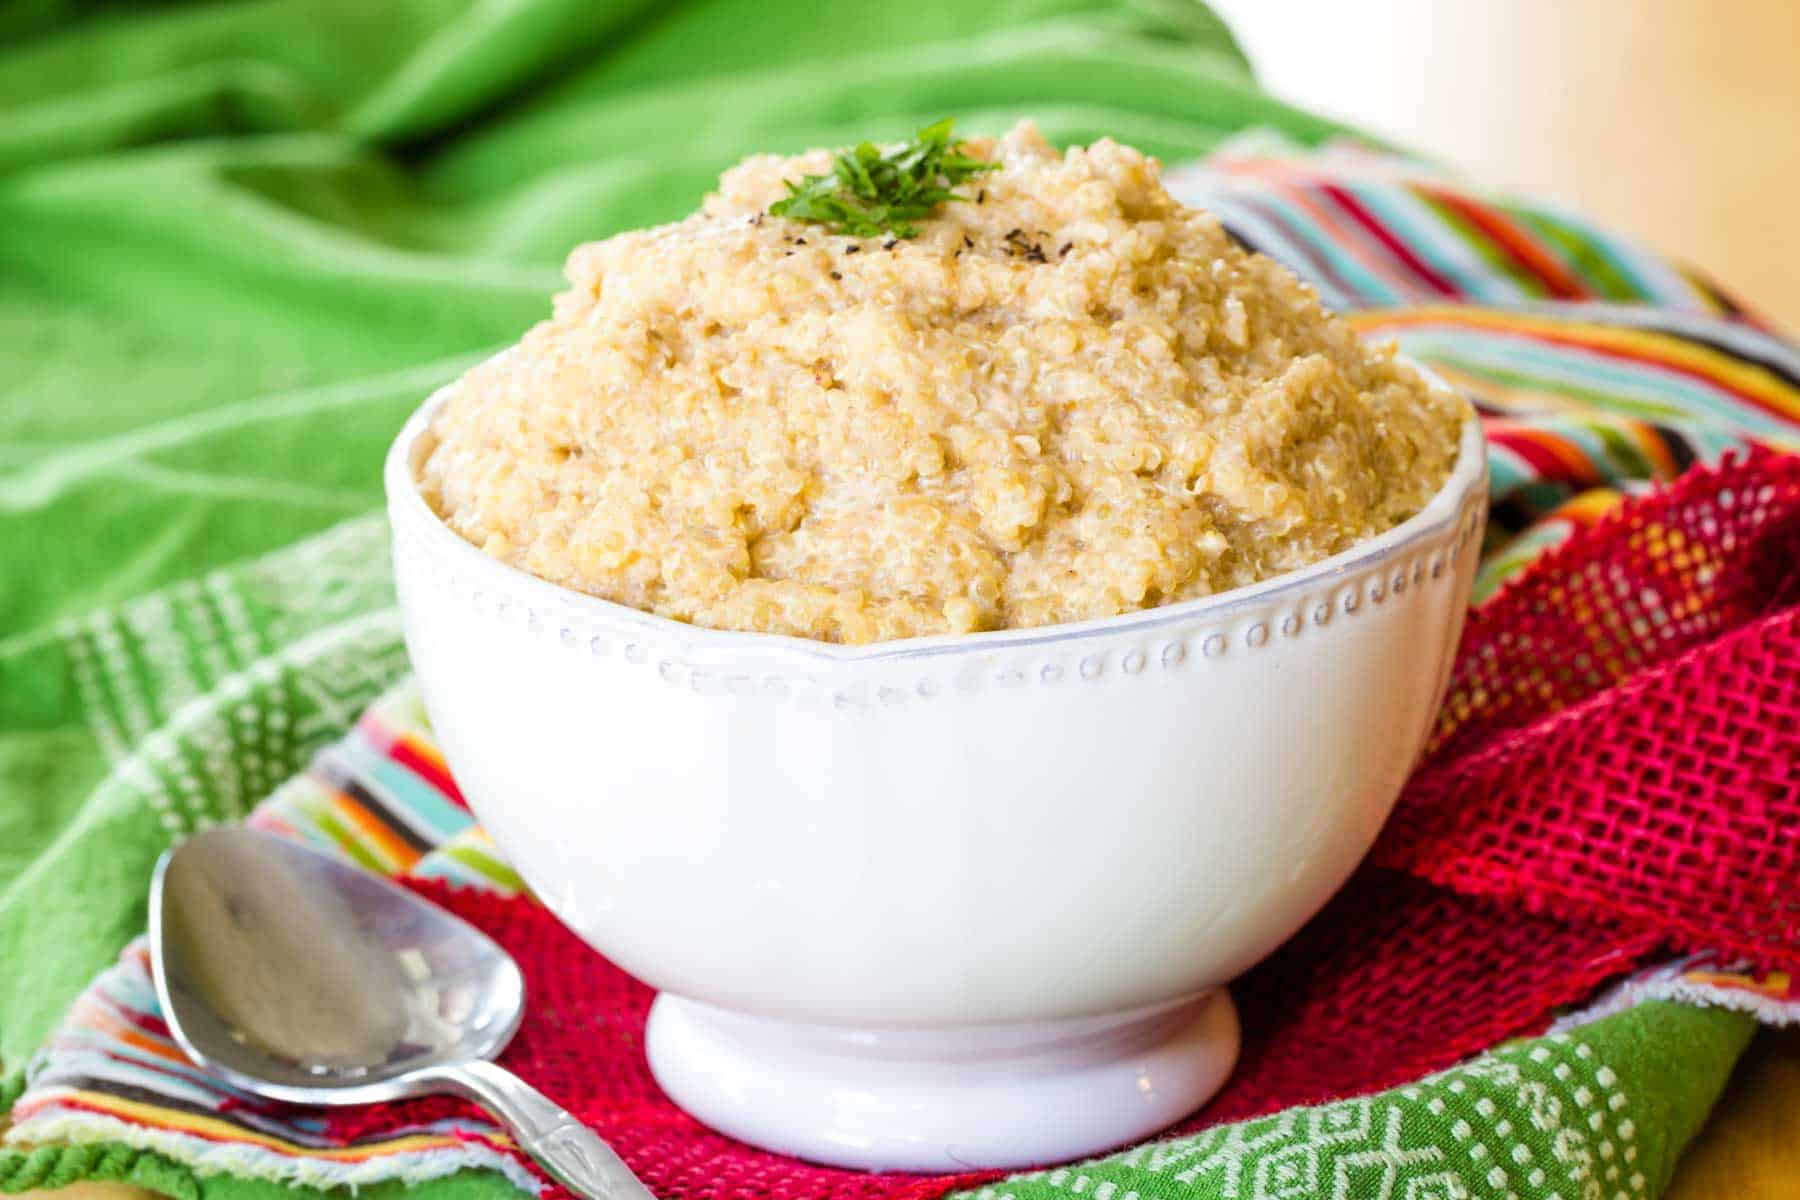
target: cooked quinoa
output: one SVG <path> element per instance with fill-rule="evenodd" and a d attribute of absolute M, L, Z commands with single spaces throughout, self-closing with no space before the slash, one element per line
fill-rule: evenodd
<path fill-rule="evenodd" d="M 829 170 L 830 152 L 754 157 L 729 171 L 693 217 L 576 248 L 553 314 L 504 355 L 467 373 L 437 415 L 421 481 L 428 500 L 454 531 L 495 557 L 551 582 L 696 625 L 853 643 L 1074 621 L 1143 609 L 1243 586 L 1338 553 L 1414 515 L 1445 481 L 1456 453 L 1461 406 L 1321 309 L 1312 291 L 1274 261 L 1235 246 L 1214 217 L 1171 199 L 1151 158 L 1109 140 L 1059 154 L 1025 124 L 1000 140 L 972 139 L 965 152 L 1001 164 L 920 225 L 917 238 L 852 238 L 767 215 L 788 179 Z"/>

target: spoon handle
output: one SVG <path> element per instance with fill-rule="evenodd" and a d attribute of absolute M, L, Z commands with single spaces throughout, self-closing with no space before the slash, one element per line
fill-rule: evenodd
<path fill-rule="evenodd" d="M 445 1088 L 482 1106 L 509 1128 L 519 1146 L 570 1192 L 587 1200 L 656 1200 L 653 1195 L 605 1142 L 545 1095 L 510 1072 L 488 1061 L 471 1061 L 439 1067 L 431 1073 Z"/>

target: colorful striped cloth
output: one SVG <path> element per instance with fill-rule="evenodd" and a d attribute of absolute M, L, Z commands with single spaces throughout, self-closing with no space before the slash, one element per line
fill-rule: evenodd
<path fill-rule="evenodd" d="M 1554 205 L 1476 190 L 1426 163 L 1371 149 L 1354 140 L 1339 140 L 1312 154 L 1277 135 L 1258 132 L 1237 138 L 1203 162 L 1170 173 L 1169 185 L 1179 197 L 1217 213 L 1240 241 L 1284 261 L 1316 287 L 1324 304 L 1337 310 L 1457 303 L 1512 307 L 1540 301 L 1642 303 L 1670 312 L 1762 325 L 1745 307 L 1705 278 Z"/>
<path fill-rule="evenodd" d="M 1455 306 L 1353 312 L 1349 318 L 1365 335 L 1390 338 L 1465 392 L 1483 416 L 1488 441 L 1492 500 L 1485 557 L 1474 596 L 1480 602 L 1539 553 L 1603 516 L 1623 496 L 1671 479 L 1697 462 L 1716 462 L 1727 452 L 1757 444 L 1786 449 L 1800 448 L 1800 412 L 1794 401 L 1800 381 L 1791 347 L 1755 330 L 1650 308 L 1587 304 L 1538 305 L 1512 310 Z"/>
<path fill-rule="evenodd" d="M 305 771 L 279 789 L 247 819 L 250 825 L 298 838 L 384 875 L 438 880 L 453 885 L 471 885 L 514 895 L 525 885 L 497 853 L 484 832 L 475 825 L 431 737 L 423 708 L 415 693 L 404 688 L 371 704 L 344 739 L 322 752 Z"/>
<path fill-rule="evenodd" d="M 1490 594 L 1532 557 L 1608 510 L 1621 496 L 1753 443 L 1800 447 L 1800 354 L 1758 325 L 1717 288 L 1569 215 L 1462 190 L 1416 164 L 1345 146 L 1299 160 L 1262 144 L 1237 146 L 1207 164 L 1170 174 L 1178 194 L 1219 212 L 1240 240 L 1287 261 L 1370 336 L 1389 338 L 1468 392 L 1486 418 L 1492 450 L 1495 517 L 1480 589 Z M 140 941 L 88 989 L 30 1070 L 30 1084 L 12 1111 L 14 1144 L 109 1143 L 149 1149 L 197 1170 L 322 1186 L 436 1178 L 472 1165 L 492 1167 L 527 1189 L 537 1188 L 499 1129 L 477 1118 L 433 1121 L 359 1141 L 334 1140 L 319 1119 L 226 1088 L 193 1069 L 168 1037 Z M 378 872 L 515 895 L 524 886 L 471 819 L 438 753 L 416 695 L 404 686 L 369 706 L 351 730 L 253 812 L 250 823 L 314 844 Z M 1800 1019 L 1800 991 L 1791 980 L 1699 956 L 1630 979 L 1598 1003 L 1597 1013 L 1659 997 L 1743 1009 L 1773 1022 Z M 339 538 L 371 550 L 379 529 L 360 524 Z M 1349 1101 L 1318 1112 L 1354 1116 Z M 1220 1127 L 1202 1138 L 1236 1137 L 1236 1127 Z"/>

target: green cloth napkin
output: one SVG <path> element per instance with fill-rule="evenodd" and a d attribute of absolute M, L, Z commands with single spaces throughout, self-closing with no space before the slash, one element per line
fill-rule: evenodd
<path fill-rule="evenodd" d="M 747 0 L 671 5 L 639 0 L 308 0 L 131 6 L 0 0 L 0 756 L 0 1100 L 18 1089 L 28 1057 L 80 989 L 144 923 L 143 890 L 156 855 L 182 832 L 239 816 L 324 744 L 404 669 L 378 513 L 380 454 L 403 417 L 427 392 L 546 314 L 562 256 L 573 243 L 689 211 L 720 169 L 743 153 L 902 135 L 949 113 L 967 130 L 996 131 L 1027 115 L 1062 142 L 1112 134 L 1172 159 L 1194 157 L 1248 124 L 1314 142 L 1337 127 L 1263 97 L 1218 20 L 1190 0 L 918 0 L 889 5 Z M 1629 1197 L 1652 1194 L 1715 1096 L 1750 1028 L 1741 1017 L 1653 1004 L 1582 1030 L 1629 1095 L 1644 1159 L 1617 1186 Z M 0 1154 L 0 1191 L 122 1177 L 178 1196 L 269 1200 L 293 1190 L 227 1176 L 199 1177 L 157 1156 L 115 1145 Z M 1276 1162 L 1297 1127 L 1311 1152 L 1344 1159 L 1349 1196 L 1376 1195 L 1386 1141 L 1353 1151 L 1356 1102 L 1201 1136 L 1263 1139 L 1256 1160 Z M 1277 1172 L 1253 1191 L 1237 1167 L 1253 1152 L 1234 1142 L 1195 1153 L 1223 1173 L 1128 1157 L 1090 1176 L 1147 1197 L 1296 1194 Z M 1413 1167 L 1457 1144 L 1462 1097 L 1449 1078 L 1363 1107 L 1406 1111 Z M 1489 1101 L 1537 1160 L 1555 1153 L 1555 1130 L 1524 1126 L 1557 1090 L 1525 1053 L 1521 1075 Z M 506 1191 L 498 1177 L 470 1173 L 429 1185 L 436 1200 L 475 1200 Z M 1091 1188 L 1062 1172 L 1001 1189 L 1019 1198 Z"/>

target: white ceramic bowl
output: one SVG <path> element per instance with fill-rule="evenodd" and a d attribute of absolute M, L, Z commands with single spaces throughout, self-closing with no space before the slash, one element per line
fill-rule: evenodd
<path fill-rule="evenodd" d="M 385 468 L 406 644 L 449 764 L 483 825 L 553 912 L 609 959 L 661 991 L 647 1035 L 652 1068 L 676 1101 L 714 1127 L 776 1150 L 859 1167 L 930 1170 L 1017 1166 L 1087 1155 L 1156 1130 L 1192 1110 L 1218 1088 L 1236 1055 L 1236 1026 L 1222 987 L 1295 931 L 1343 882 L 1371 845 L 1428 733 L 1463 621 L 1485 512 L 1485 458 L 1478 423 L 1466 422 L 1454 474 L 1422 513 L 1383 536 L 1313 567 L 1215 597 L 1079 624 L 851 647 L 691 627 L 564 589 L 505 566 L 458 538 L 424 504 L 414 481 L 439 393 L 402 430 Z"/>

